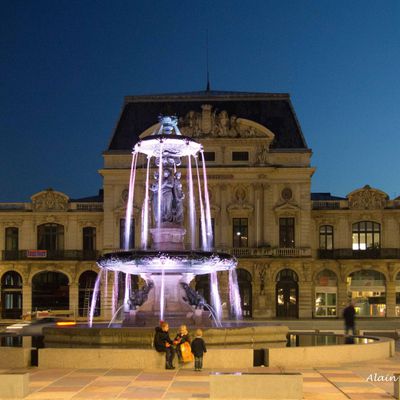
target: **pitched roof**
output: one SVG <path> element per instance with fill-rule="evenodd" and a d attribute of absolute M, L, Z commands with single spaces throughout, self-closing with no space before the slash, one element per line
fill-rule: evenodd
<path fill-rule="evenodd" d="M 322 201 L 339 200 L 347 200 L 346 198 L 337 196 L 332 196 L 330 192 L 318 192 L 314 193 L 311 193 L 311 200 L 318 201 L 318 200 Z"/>
<path fill-rule="evenodd" d="M 103 189 L 100 189 L 98 194 L 93 196 L 83 197 L 85 198 L 74 199 L 69 200 L 72 202 L 103 202 L 104 194 L 104 193 Z"/>
<path fill-rule="evenodd" d="M 126 96 L 121 114 L 109 145 L 108 150 L 131 150 L 133 146 L 139 139 L 140 134 L 158 121 L 158 115 L 175 115 L 182 118 L 191 110 L 201 112 L 201 104 L 208 104 L 219 111 L 226 110 L 229 115 L 235 115 L 239 118 L 243 118 L 255 121 L 271 130 L 275 135 L 275 140 L 271 145 L 271 149 L 308 149 L 288 94 L 217 91 L 198 91 L 170 94 L 163 94 L 132 96 Z"/>

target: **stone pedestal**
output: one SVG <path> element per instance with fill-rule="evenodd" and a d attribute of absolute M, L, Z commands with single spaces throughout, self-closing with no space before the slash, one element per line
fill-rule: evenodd
<path fill-rule="evenodd" d="M 184 237 L 186 230 L 180 227 L 174 225 L 158 228 L 149 229 L 152 237 L 152 248 L 156 250 L 164 251 L 175 250 L 184 250 Z"/>

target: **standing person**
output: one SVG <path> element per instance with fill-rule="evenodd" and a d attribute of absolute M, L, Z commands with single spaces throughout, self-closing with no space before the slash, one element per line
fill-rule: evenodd
<path fill-rule="evenodd" d="M 176 346 L 176 352 L 180 363 L 191 361 L 193 361 L 192 355 L 191 353 L 190 338 L 188 330 L 186 325 L 181 325 L 177 334 L 173 342 Z M 188 352 L 186 351 L 184 350 L 188 350 Z"/>
<path fill-rule="evenodd" d="M 353 302 L 351 301 L 348 306 L 344 309 L 343 314 L 343 316 L 345 324 L 345 335 L 349 335 L 350 330 L 353 337 L 355 333 L 355 315 L 356 313 Z"/>
<path fill-rule="evenodd" d="M 176 369 L 173 365 L 173 361 L 175 354 L 174 348 L 173 346 L 173 342 L 169 336 L 169 326 L 167 322 L 161 321 L 160 327 L 155 328 L 154 346 L 157 352 L 166 352 L 166 364 L 165 369 Z"/>
<path fill-rule="evenodd" d="M 203 366 L 203 354 L 207 352 L 206 346 L 204 341 L 202 338 L 202 330 L 197 328 L 196 333 L 196 338 L 192 341 L 191 346 L 191 350 L 194 356 L 195 362 L 195 371 L 201 371 Z"/>

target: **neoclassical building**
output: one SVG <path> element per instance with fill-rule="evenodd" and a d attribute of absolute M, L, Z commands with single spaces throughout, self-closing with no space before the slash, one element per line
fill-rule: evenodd
<path fill-rule="evenodd" d="M 158 115 L 177 115 L 182 134 L 195 138 L 203 144 L 207 168 L 215 248 L 235 255 L 238 259 L 238 277 L 244 315 L 251 318 L 340 318 L 344 306 L 352 298 L 360 317 L 400 318 L 400 198 L 392 199 L 384 192 L 367 186 L 355 190 L 344 197 L 333 196 L 329 193 L 311 193 L 311 181 L 315 168 L 311 166 L 311 150 L 307 145 L 288 94 L 276 94 L 203 91 L 177 94 L 125 97 L 122 111 L 108 147 L 104 153 L 104 166 L 100 172 L 103 179 L 103 187 L 96 196 L 80 199 L 70 199 L 67 194 L 48 189 L 32 195 L 31 200 L 23 203 L 0 203 L 0 260 L 1 319 L 16 319 L 30 312 L 41 310 L 72 314 L 77 318 L 86 318 L 97 272 L 96 259 L 102 254 L 122 248 L 132 147 L 140 139 L 156 130 Z M 140 246 L 141 214 L 145 174 L 138 169 L 130 248 Z M 112 291 L 114 275 L 103 276 L 96 315 L 97 319 L 110 320 L 112 312 Z M 219 273 L 219 286 L 226 316 L 229 310 L 228 281 L 227 272 Z M 208 299 L 209 295 L 208 275 L 193 279 L 191 285 Z M 132 288 L 142 285 L 141 279 L 132 279 Z M 200 235 L 197 231 L 196 245 L 200 246 Z M 146 160 L 139 158 L 138 165 L 145 165 Z"/>

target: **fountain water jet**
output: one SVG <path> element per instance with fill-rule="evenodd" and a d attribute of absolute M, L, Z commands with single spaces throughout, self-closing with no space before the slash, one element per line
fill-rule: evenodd
<path fill-rule="evenodd" d="M 125 251 L 107 254 L 98 260 L 99 269 L 114 271 L 115 280 L 119 271 L 126 274 L 124 305 L 126 304 L 124 326 L 154 325 L 161 319 L 194 325 L 211 325 L 210 313 L 205 306 L 204 299 L 188 285 L 195 275 L 210 274 L 213 311 L 218 326 L 222 317 L 222 308 L 218 288 L 217 271 L 233 271 L 237 263 L 236 258 L 228 254 L 211 252 L 212 238 L 212 231 L 210 205 L 207 186 L 207 179 L 202 145 L 191 138 L 183 136 L 179 130 L 176 117 L 160 117 L 160 127 L 153 134 L 142 139 L 134 147 L 131 168 L 125 227 Z M 147 164 L 145 180 L 145 193 L 142 211 L 141 249 L 129 249 L 132 216 L 135 192 L 136 172 L 139 154 L 147 155 Z M 187 162 L 187 167 L 183 174 L 187 181 L 188 193 L 187 205 L 189 217 L 190 250 L 185 250 L 184 238 L 187 230 L 183 227 L 184 206 L 183 201 L 186 197 L 183 191 L 181 166 L 183 157 Z M 196 208 L 193 181 L 197 182 L 197 194 L 200 216 L 202 250 L 195 250 Z M 146 283 L 143 289 L 130 294 L 130 278 L 132 274 L 141 276 Z M 151 202 L 153 225 L 149 230 L 150 220 L 150 191 L 152 195 Z M 113 312 L 118 306 L 116 302 L 117 295 L 113 292 Z M 148 248 L 149 231 L 152 239 L 151 249 Z M 198 163 L 199 154 L 202 162 L 202 175 Z M 238 289 L 233 297 L 237 304 Z M 150 171 L 153 171 L 153 181 L 150 182 Z M 196 167 L 191 168 L 193 159 Z M 191 175 L 196 172 L 196 179 Z M 95 307 L 94 300 L 91 307 Z"/>

